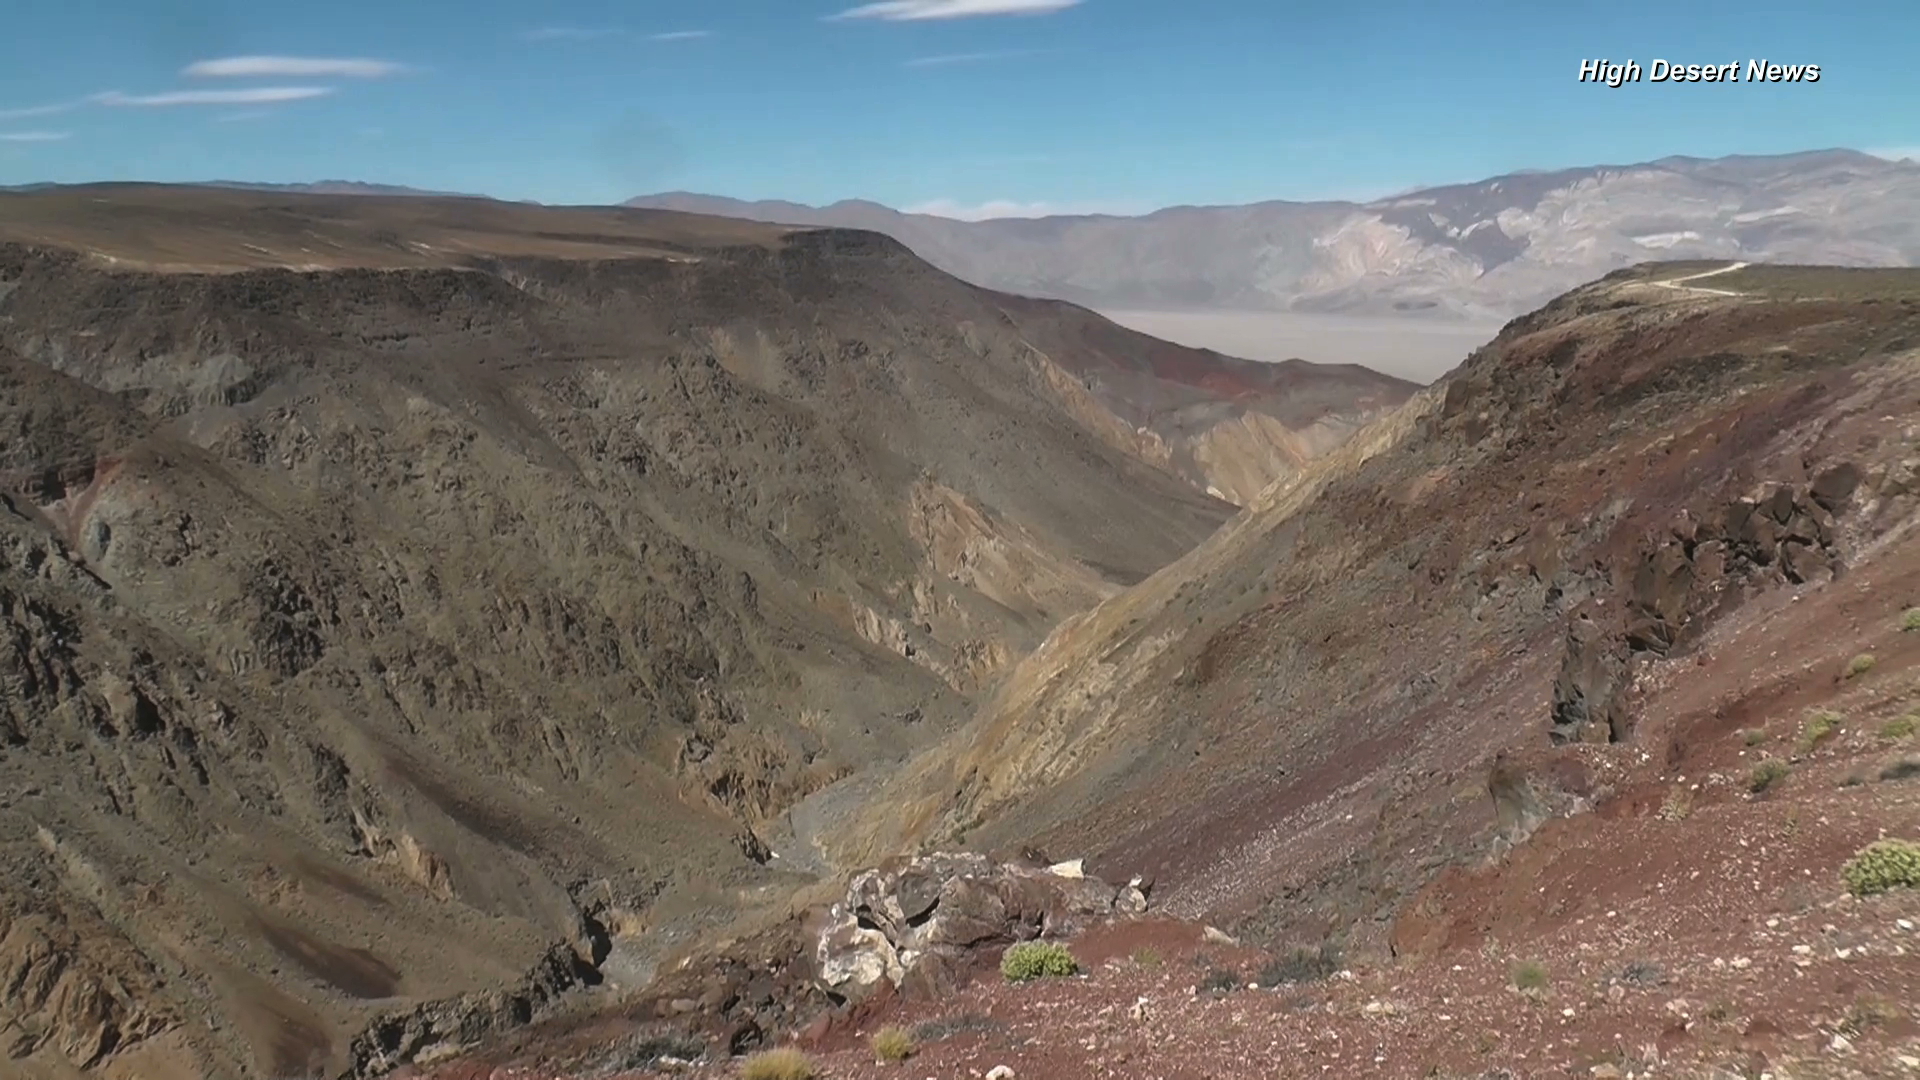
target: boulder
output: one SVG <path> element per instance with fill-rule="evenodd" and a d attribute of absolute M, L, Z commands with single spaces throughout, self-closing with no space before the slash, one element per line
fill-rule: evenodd
<path fill-rule="evenodd" d="M 831 907 L 816 930 L 813 950 L 817 979 L 826 990 L 844 1000 L 862 1000 L 885 985 L 919 997 L 949 992 L 964 979 L 976 951 L 1043 936 L 1069 936 L 1100 919 L 1145 913 L 1148 883 L 1138 878 L 1120 887 L 1086 875 L 1081 859 L 1045 867 L 1028 861 L 1007 862 L 972 853 L 935 853 L 892 861 L 854 876 L 844 899 Z"/>

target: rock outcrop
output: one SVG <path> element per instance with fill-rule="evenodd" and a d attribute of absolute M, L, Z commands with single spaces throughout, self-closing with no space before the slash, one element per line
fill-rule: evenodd
<path fill-rule="evenodd" d="M 932 994 L 953 988 L 968 970 L 974 953 L 987 947 L 1043 937 L 1068 937 L 1099 919 L 1143 914 L 1147 908 L 1146 891 L 1138 878 L 1120 887 L 1080 873 L 1079 860 L 1047 867 L 996 861 L 982 854 L 938 853 L 894 860 L 855 876 L 845 897 L 830 909 L 814 943 L 818 980 L 838 999 L 859 1000 L 890 984 L 908 994 Z"/>
<path fill-rule="evenodd" d="M 1833 581 L 1844 572 L 1845 560 L 1839 517 L 1847 513 L 1864 476 L 1857 465 L 1841 460 L 1800 484 L 1766 482 L 1740 497 L 1694 511 L 1681 509 L 1667 529 L 1644 538 L 1638 555 L 1625 561 L 1624 586 L 1610 607 L 1605 598 L 1576 612 L 1569 621 L 1562 666 L 1554 687 L 1550 735 L 1553 742 L 1622 742 L 1631 734 L 1632 718 L 1627 698 L 1635 663 L 1643 657 L 1666 657 L 1702 633 L 1717 614 L 1752 588 Z"/>

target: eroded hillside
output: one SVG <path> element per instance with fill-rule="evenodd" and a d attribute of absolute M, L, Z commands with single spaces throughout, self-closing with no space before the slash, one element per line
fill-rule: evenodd
<path fill-rule="evenodd" d="M 1485 852 L 1495 829 L 1483 779 L 1496 751 L 1534 758 L 1561 743 L 1620 743 L 1662 757 L 1668 749 L 1639 731 L 1648 674 L 1678 664 L 1745 606 L 1842 597 L 1849 576 L 1884 562 L 1887 593 L 1855 617 L 1893 631 L 1913 597 L 1912 565 L 1897 560 L 1915 525 L 1920 288 L 1912 272 L 1753 268 L 1702 282 L 1723 293 L 1657 284 L 1701 269 L 1680 264 L 1614 274 L 1514 323 L 1449 377 L 1294 479 L 1274 485 L 1232 525 L 1145 583 L 1064 624 L 1018 668 L 964 731 L 904 772 L 895 790 L 923 810 L 849 859 L 916 841 L 1025 842 L 1080 855 L 1108 878 L 1156 875 L 1173 910 L 1289 936 L 1348 931 L 1382 945 L 1389 916 L 1435 868 Z M 1763 657 L 1729 657 L 1749 686 L 1779 675 L 1779 650 L 1815 658 L 1845 645 L 1778 642 Z"/>
<path fill-rule="evenodd" d="M 567 1026 L 422 1074 L 438 1080 L 585 1078 L 690 1046 L 697 1075 L 739 1075 L 732 1038 L 772 1019 L 754 988 L 773 985 L 815 1019 L 794 1038 L 830 1077 L 900 1076 L 867 1041 L 889 1024 L 912 1034 L 911 1076 L 1211 1077 L 1895 1077 L 1920 1068 L 1915 970 L 1920 894 L 1888 871 L 1879 890 L 1854 879 L 1848 861 L 1881 840 L 1920 841 L 1920 687 L 1920 274 L 1704 263 L 1639 266 L 1585 287 L 1514 323 L 1449 377 L 1293 478 L 1275 483 L 1219 533 L 1145 581 L 1060 624 L 956 733 L 923 752 L 820 831 L 838 863 L 868 865 L 825 912 L 684 966 L 610 1018 Z M 1079 976 L 1017 983 L 992 970 L 1005 946 L 1038 933 L 1068 939 Z M 1090 927 L 1054 890 L 1107 902 L 1113 919 Z"/>
<path fill-rule="evenodd" d="M 408 1034 L 429 1013 L 473 1040 L 518 1024 L 579 983 L 644 981 L 660 958 L 743 911 L 775 910 L 825 868 L 809 828 L 785 812 L 805 796 L 929 745 L 1057 623 L 1150 574 L 1204 538 L 1231 513 L 1190 460 L 1140 449 L 1164 403 L 1061 376 L 1134 369 L 1148 352 L 1178 369 L 1152 381 L 1182 408 L 1246 412 L 1228 382 L 1251 368 L 1142 340 L 1075 309 L 1055 310 L 1039 326 L 1019 303 L 959 284 L 873 234 L 793 231 L 636 211 L 549 211 L 466 200 L 386 200 L 104 187 L 7 198 L 0 223 L 0 766 L 0 952 L 9 1066 L 34 1075 L 328 1075 L 433 1048 Z M 1239 472 L 1295 469 L 1349 423 L 1308 371 L 1294 371 L 1313 425 L 1289 457 L 1233 450 Z M 1406 389 L 1383 379 L 1355 417 Z"/>

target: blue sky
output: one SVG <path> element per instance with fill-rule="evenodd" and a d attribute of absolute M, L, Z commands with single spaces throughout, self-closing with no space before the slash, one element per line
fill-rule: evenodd
<path fill-rule="evenodd" d="M 0 182 L 239 179 L 281 182 L 344 178 L 557 202 L 605 202 L 669 188 L 820 203 L 853 196 L 977 217 L 982 209 L 1130 212 L 1169 204 L 1366 196 L 1526 168 L 1844 146 L 1920 156 L 1920 0 L 1657 0 L 1611 2 L 1344 0 L 893 0 L 850 9 L 853 0 L 346 0 L 299 4 L 201 0 L 7 0 L 0 33 Z M 1821 65 L 1818 84 L 1580 86 L 1575 73 L 1584 57 L 1710 63 L 1759 59 Z"/>

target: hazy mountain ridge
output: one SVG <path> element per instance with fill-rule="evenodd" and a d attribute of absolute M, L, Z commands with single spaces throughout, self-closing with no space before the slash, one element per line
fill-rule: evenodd
<path fill-rule="evenodd" d="M 1502 319 L 1522 313 L 1583 282 L 1650 258 L 1714 258 L 1868 266 L 1905 266 L 1920 261 L 1920 167 L 1843 149 L 1774 156 L 1671 157 L 1648 163 L 1509 174 L 1475 183 L 1436 186 L 1370 202 L 1265 202 L 1240 206 L 1175 206 L 1139 217 L 1081 216 L 967 222 L 897 211 L 863 200 L 816 208 L 785 202 L 747 202 L 681 192 L 636 198 L 627 204 L 795 224 L 857 227 L 887 232 L 935 264 L 967 280 L 1004 291 L 1067 299 L 1098 308 L 1212 309 L 1414 314 Z"/>

